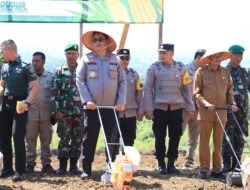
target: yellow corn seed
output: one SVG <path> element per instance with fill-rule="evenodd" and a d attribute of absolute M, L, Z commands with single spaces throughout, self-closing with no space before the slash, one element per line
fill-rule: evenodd
<path fill-rule="evenodd" d="M 126 9 L 122 3 L 118 0 L 105 0 L 105 2 L 109 9 L 113 17 L 115 22 L 124 23 L 128 23 L 130 22 L 130 18 L 128 13 Z"/>
<path fill-rule="evenodd" d="M 155 22 L 157 18 L 157 15 L 153 5 L 151 1 L 152 0 L 128 0 L 132 15 L 133 15 L 135 22 L 143 23 L 146 22 Z"/>

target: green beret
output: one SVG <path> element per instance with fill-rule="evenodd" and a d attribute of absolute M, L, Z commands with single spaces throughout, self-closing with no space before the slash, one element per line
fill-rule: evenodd
<path fill-rule="evenodd" d="M 229 49 L 229 51 L 233 54 L 242 54 L 245 50 L 242 46 L 238 45 L 232 45 Z"/>
<path fill-rule="evenodd" d="M 79 48 L 77 44 L 68 44 L 64 50 L 66 51 L 70 50 L 74 50 L 78 51 Z"/>

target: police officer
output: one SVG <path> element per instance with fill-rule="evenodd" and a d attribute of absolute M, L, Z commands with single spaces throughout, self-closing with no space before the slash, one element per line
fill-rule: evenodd
<path fill-rule="evenodd" d="M 186 116 L 185 112 L 183 112 L 184 116 L 183 129 L 184 132 L 186 125 L 188 128 L 188 137 L 187 150 L 185 160 L 184 167 L 189 168 L 194 168 L 198 167 L 194 164 L 194 156 L 196 148 L 198 144 L 198 139 L 200 131 L 200 127 L 199 122 L 197 119 L 198 111 L 197 106 L 194 101 L 195 109 L 194 116 L 195 117 L 188 121 L 188 119 Z M 195 71 L 200 67 L 199 61 L 205 53 L 207 51 L 203 49 L 198 49 L 195 53 L 193 61 L 190 64 L 186 65 L 186 67 L 192 81 L 193 81 Z M 190 83 L 190 87 L 192 88 L 193 84 L 194 83 Z"/>
<path fill-rule="evenodd" d="M 89 31 L 84 34 L 82 38 L 83 44 L 92 51 L 85 56 L 77 68 L 77 86 L 78 86 L 82 102 L 85 107 L 84 114 L 85 112 L 85 122 L 86 124 L 84 134 L 85 132 L 83 143 L 83 171 L 81 178 L 91 177 L 92 166 L 91 166 L 94 159 L 95 150 L 100 128 L 100 123 L 97 112 L 96 106 L 115 106 L 116 111 L 123 111 L 126 101 L 126 82 L 125 73 L 119 62 L 119 58 L 112 54 L 116 47 L 116 44 L 113 38 L 105 33 L 98 31 Z M 118 143 L 119 139 L 116 123 L 113 110 L 109 109 L 100 109 L 101 116 L 106 137 L 109 144 L 114 143 Z M 120 147 L 116 145 L 110 145 L 107 147 L 111 155 L 111 160 L 106 159 L 109 163 L 114 161 Z"/>
<path fill-rule="evenodd" d="M 58 157 L 60 164 L 59 168 L 56 172 L 57 175 L 62 175 L 66 174 L 67 164 L 68 157 L 70 160 L 70 173 L 78 176 L 81 172 L 77 166 L 77 162 L 80 156 L 81 152 L 81 147 L 83 136 L 83 117 L 82 113 L 83 111 L 81 102 L 80 98 L 76 84 L 76 74 L 77 60 L 79 56 L 78 48 L 78 44 L 68 44 L 65 49 L 65 54 L 67 62 L 68 63 L 56 69 L 55 73 L 52 80 L 51 93 L 51 100 L 52 112 L 54 116 L 58 123 L 57 133 L 60 139 L 58 147 Z"/>
<path fill-rule="evenodd" d="M 0 84 L 0 94 L 4 94 L 2 105 L 2 118 L 0 128 L 2 136 L 3 161 L 4 167 L 1 177 L 5 177 L 13 175 L 12 160 L 12 147 L 11 143 L 12 131 L 12 125 L 14 125 L 14 137 L 15 159 L 15 165 L 16 171 L 13 177 L 13 181 L 19 181 L 22 179 L 22 175 L 25 171 L 26 159 L 25 143 L 24 139 L 26 134 L 26 126 L 28 117 L 28 113 L 27 111 L 31 103 L 35 98 L 37 96 L 39 85 L 38 81 L 36 79 L 36 74 L 32 66 L 23 63 L 20 57 L 17 52 L 17 48 L 16 43 L 12 40 L 7 40 L 1 43 L 1 51 L 4 60 L 7 64 L 3 65 Z M 19 107 L 17 107 L 17 101 L 23 101 L 23 104 Z M 31 89 L 28 96 L 28 90 L 29 86 Z"/>
<path fill-rule="evenodd" d="M 194 109 L 192 98 L 190 85 L 191 81 L 190 77 L 183 63 L 175 61 L 173 58 L 174 52 L 174 44 L 162 44 L 159 50 L 160 56 L 160 61 L 153 63 L 148 70 L 145 86 L 144 95 L 144 102 L 143 100 L 145 116 L 148 119 L 153 119 L 153 130 L 155 138 L 156 157 L 158 161 L 159 171 L 160 174 L 174 173 L 179 175 L 179 170 L 175 169 L 174 162 L 178 156 L 178 149 L 180 138 L 182 134 L 182 112 L 184 107 L 188 118 L 193 117 Z M 165 153 L 166 151 L 165 142 L 167 126 L 168 126 L 169 142 L 167 155 L 168 159 L 167 168 L 165 162 Z"/>
<path fill-rule="evenodd" d="M 225 108 L 229 105 L 232 105 L 232 110 L 235 111 L 237 110 L 234 100 L 233 93 L 233 85 L 229 70 L 220 66 L 221 61 L 229 58 L 230 54 L 229 52 L 219 52 L 207 56 L 201 59 L 200 63 L 206 65 L 198 69 L 195 73 L 193 91 L 193 95 L 199 107 L 198 118 L 200 122 L 200 147 L 199 151 L 200 159 L 200 171 L 198 175 L 199 178 L 205 179 L 209 177 L 208 173 L 210 169 L 210 151 L 209 144 L 210 136 L 213 129 L 213 142 L 214 146 L 213 155 L 213 165 L 211 173 L 211 177 L 218 178 L 225 178 L 225 175 L 221 172 L 222 160 L 222 150 L 223 128 L 227 119 L 227 110 L 216 110 L 222 122 L 223 126 L 221 126 L 216 115 L 214 111 L 216 107 Z"/>
<path fill-rule="evenodd" d="M 237 45 L 233 45 L 228 49 L 232 54 L 230 58 L 230 61 L 226 67 L 230 71 L 233 82 L 234 97 L 236 104 L 239 109 L 235 114 L 241 128 L 245 135 L 248 136 L 248 122 L 247 118 L 248 110 L 248 92 L 250 89 L 250 77 L 247 72 L 246 69 L 241 67 L 240 64 L 242 60 L 244 51 L 245 51 L 244 47 Z M 232 113 L 228 112 L 228 119 L 226 124 L 225 129 L 229 137 L 235 151 L 239 160 L 241 160 L 241 158 L 244 146 L 244 140 L 241 133 L 239 129 L 236 125 L 236 122 L 233 117 Z M 223 167 L 222 171 L 226 173 L 234 169 L 238 163 L 237 162 L 229 146 L 229 145 L 224 136 L 223 143 L 222 151 L 223 155 Z"/>
<path fill-rule="evenodd" d="M 120 112 L 119 111 L 119 116 L 121 131 L 125 146 L 133 146 L 135 138 L 136 138 L 136 120 L 141 121 L 143 117 L 143 109 L 142 105 L 143 101 L 143 87 L 138 73 L 133 69 L 128 67 L 130 59 L 130 50 L 128 49 L 118 49 L 116 54 L 120 57 L 121 63 L 122 68 L 125 70 L 127 83 L 127 90 L 126 101 L 125 110 Z"/>
<path fill-rule="evenodd" d="M 36 156 L 36 149 L 38 134 L 41 142 L 41 154 L 42 168 L 42 172 L 47 173 L 53 173 L 55 172 L 51 165 L 50 166 L 51 161 L 51 157 L 50 146 L 52 135 L 53 130 L 50 121 L 51 110 L 50 105 L 50 98 L 49 94 L 52 77 L 52 73 L 49 72 L 44 69 L 45 60 L 46 58 L 44 52 L 34 52 L 32 59 L 32 63 L 35 69 L 39 83 L 39 93 L 38 95 L 31 105 L 28 114 L 28 121 L 26 130 L 27 130 L 26 134 L 27 150 L 27 161 L 26 172 L 30 173 L 34 171 Z"/>
<path fill-rule="evenodd" d="M 3 96 L 1 94 L 0 97 L 0 120 L 1 122 L 2 108 L 2 100 Z M 2 58 L 2 54 L 0 52 L 0 72 L 1 74 L 2 66 L 2 65 L 4 62 Z M 2 140 L 1 136 L 1 132 L 0 134 L 0 152 L 2 152 L 2 141 L 1 138 Z"/>

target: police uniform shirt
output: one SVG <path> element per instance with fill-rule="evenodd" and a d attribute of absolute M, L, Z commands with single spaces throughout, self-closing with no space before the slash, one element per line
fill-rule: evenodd
<path fill-rule="evenodd" d="M 125 118 L 134 117 L 138 115 L 136 114 L 143 114 L 143 106 L 142 108 L 143 102 L 143 88 L 142 83 L 140 79 L 139 75 L 134 69 L 130 68 L 125 70 L 126 75 L 127 87 L 126 103 L 124 111 L 119 112 L 119 117 L 121 118 Z"/>
<path fill-rule="evenodd" d="M 19 56 L 15 61 L 3 65 L 2 72 L 2 80 L 6 82 L 4 94 L 6 96 L 10 96 L 8 95 L 15 96 L 20 96 L 27 95 L 28 93 L 29 82 L 36 80 L 36 74 L 34 68 L 30 65 L 24 64 L 21 60 Z"/>
<path fill-rule="evenodd" d="M 144 99 L 143 103 L 144 111 L 148 112 L 152 112 L 155 108 L 163 110 L 175 110 L 184 108 L 188 111 L 194 111 L 194 106 L 192 98 L 192 94 L 191 89 L 189 84 L 192 82 L 186 69 L 184 65 L 180 62 L 173 61 L 173 64 L 166 64 L 162 62 L 157 62 L 151 65 L 148 72 L 144 89 Z"/>
<path fill-rule="evenodd" d="M 206 66 L 197 70 L 195 74 L 194 80 L 193 91 L 193 95 L 196 100 L 197 104 L 199 105 L 199 109 L 198 120 L 213 121 L 217 121 L 215 114 L 211 111 L 205 108 L 208 103 L 215 105 L 215 107 L 220 107 L 224 108 L 234 103 L 233 88 L 233 83 L 228 69 L 220 67 L 215 71 L 211 69 L 210 65 L 206 65 Z M 219 115 L 222 121 L 227 121 L 227 110 L 218 110 Z"/>
<path fill-rule="evenodd" d="M 49 72 L 45 70 L 42 74 L 41 76 L 37 76 L 37 78 L 39 82 L 39 91 L 37 96 L 33 102 L 31 104 L 30 109 L 29 107 L 28 118 L 29 120 L 38 121 L 48 121 L 50 118 L 51 113 L 50 100 L 50 87 L 52 79 L 52 73 Z"/>
<path fill-rule="evenodd" d="M 82 102 L 84 104 L 88 102 L 93 102 L 100 106 L 113 106 L 117 104 L 126 105 L 126 93 L 127 89 L 125 72 L 121 67 L 118 58 L 114 54 L 110 54 L 105 56 L 95 56 L 92 52 L 84 56 L 77 68 L 77 84 Z"/>

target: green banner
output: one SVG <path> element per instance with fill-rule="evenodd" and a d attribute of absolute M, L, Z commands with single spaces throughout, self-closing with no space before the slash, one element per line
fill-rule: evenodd
<path fill-rule="evenodd" d="M 67 0 L 63 1 L 59 0 L 0 0 L 0 22 L 23 22 L 46 23 L 163 23 L 163 0 Z"/>

